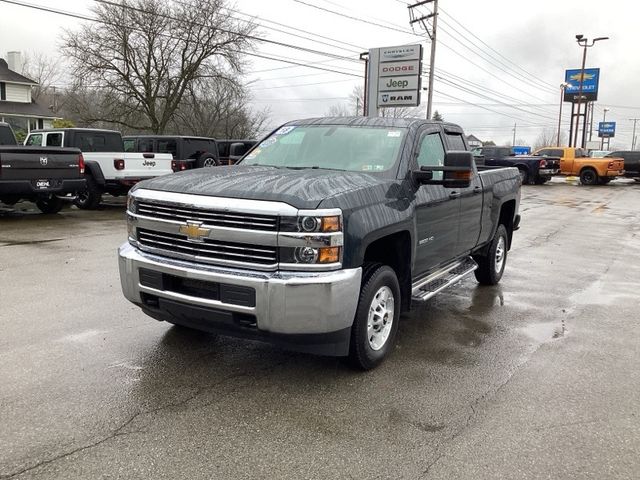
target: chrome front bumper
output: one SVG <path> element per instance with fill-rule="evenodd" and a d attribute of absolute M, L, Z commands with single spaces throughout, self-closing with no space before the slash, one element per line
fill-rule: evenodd
<path fill-rule="evenodd" d="M 328 272 L 267 272 L 203 265 L 155 255 L 140 251 L 126 242 L 119 249 L 119 268 L 122 289 L 126 299 L 145 309 L 142 293 L 192 306 L 247 315 L 255 317 L 257 331 L 286 335 L 323 334 L 344 330 L 351 327 L 357 306 L 360 288 L 362 268 L 344 269 Z M 140 268 L 183 278 L 247 287 L 255 289 L 255 306 L 244 306 L 184 294 L 164 289 L 156 289 L 140 284 Z"/>

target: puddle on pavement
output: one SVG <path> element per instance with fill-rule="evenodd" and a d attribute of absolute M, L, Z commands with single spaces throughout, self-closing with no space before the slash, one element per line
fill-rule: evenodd
<path fill-rule="evenodd" d="M 534 323 L 520 328 L 519 330 L 526 335 L 537 342 L 541 343 L 545 343 L 564 337 L 567 333 L 565 321 L 564 318 L 559 326 L 556 322 Z"/>

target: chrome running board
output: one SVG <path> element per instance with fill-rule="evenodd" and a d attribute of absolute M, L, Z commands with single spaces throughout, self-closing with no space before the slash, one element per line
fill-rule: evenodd
<path fill-rule="evenodd" d="M 450 264 L 429 275 L 419 279 L 412 284 L 412 300 L 416 302 L 423 302 L 429 299 L 441 291 L 458 282 L 478 268 L 477 263 L 470 256 Z"/>

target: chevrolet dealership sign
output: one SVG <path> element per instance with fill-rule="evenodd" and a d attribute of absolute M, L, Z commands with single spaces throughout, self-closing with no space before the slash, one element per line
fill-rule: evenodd
<path fill-rule="evenodd" d="M 370 49 L 368 62 L 368 105 L 376 109 L 381 108 L 405 106 L 418 106 L 420 102 L 422 58 L 422 46 L 418 44 Z M 369 107 L 368 116 L 375 116 L 374 109 Z"/>

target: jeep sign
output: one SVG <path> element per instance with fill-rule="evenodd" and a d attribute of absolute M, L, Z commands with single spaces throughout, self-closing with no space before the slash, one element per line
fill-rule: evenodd
<path fill-rule="evenodd" d="M 379 92 L 397 90 L 417 90 L 418 88 L 419 78 L 416 74 L 412 76 L 397 76 L 383 77 L 379 78 L 378 88 Z"/>
<path fill-rule="evenodd" d="M 367 89 L 366 116 L 378 116 L 378 108 L 384 108 L 400 106 L 416 106 L 420 104 L 422 46 L 419 44 L 369 49 L 367 77 Z"/>

